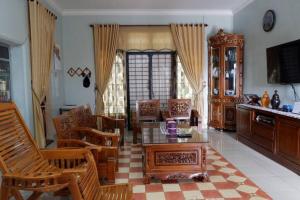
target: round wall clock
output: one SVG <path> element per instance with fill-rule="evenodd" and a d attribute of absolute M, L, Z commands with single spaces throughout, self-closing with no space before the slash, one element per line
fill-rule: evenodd
<path fill-rule="evenodd" d="M 266 32 L 270 32 L 273 28 L 275 24 L 276 19 L 275 12 L 273 10 L 270 10 L 266 11 L 266 12 L 263 18 L 263 30 Z"/>

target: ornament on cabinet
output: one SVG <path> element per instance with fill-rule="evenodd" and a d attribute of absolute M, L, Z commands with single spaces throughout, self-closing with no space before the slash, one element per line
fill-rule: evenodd
<path fill-rule="evenodd" d="M 270 103 L 270 100 L 269 95 L 267 91 L 265 91 L 261 99 L 262 107 L 268 108 Z"/>
<path fill-rule="evenodd" d="M 272 109 L 278 109 L 280 105 L 280 98 L 278 94 L 278 92 L 279 91 L 275 90 L 271 100 Z"/>

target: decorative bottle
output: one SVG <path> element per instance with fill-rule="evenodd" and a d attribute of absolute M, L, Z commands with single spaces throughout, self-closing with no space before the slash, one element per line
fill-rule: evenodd
<path fill-rule="evenodd" d="M 265 91 L 261 99 L 262 107 L 264 107 L 268 108 L 270 103 L 270 99 L 267 91 Z"/>
<path fill-rule="evenodd" d="M 271 101 L 272 109 L 278 109 L 280 104 L 280 98 L 278 94 L 278 91 L 277 90 L 273 91 L 275 92 L 272 97 Z"/>

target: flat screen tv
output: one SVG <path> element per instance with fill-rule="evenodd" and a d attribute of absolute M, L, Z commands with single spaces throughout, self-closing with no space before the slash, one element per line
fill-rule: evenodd
<path fill-rule="evenodd" d="M 278 83 L 285 84 L 300 83 L 300 40 L 296 40 L 291 42 L 272 47 L 268 48 L 267 49 L 267 65 L 268 83 Z"/>

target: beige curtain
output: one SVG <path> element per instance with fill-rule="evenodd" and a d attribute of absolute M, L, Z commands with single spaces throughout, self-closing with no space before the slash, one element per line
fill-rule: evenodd
<path fill-rule="evenodd" d="M 118 45 L 118 49 L 127 50 L 147 50 L 151 49 L 158 50 L 166 49 L 175 50 L 175 48 L 171 32 L 169 26 L 121 26 L 120 29 L 119 41 Z"/>
<path fill-rule="evenodd" d="M 186 76 L 193 90 L 193 105 L 195 109 L 197 109 L 202 118 L 203 115 L 203 91 L 204 87 L 203 80 L 203 71 L 204 49 L 205 27 L 200 24 L 171 24 L 171 30 L 178 55 L 180 59 Z"/>
<path fill-rule="evenodd" d="M 119 25 L 115 24 L 110 25 L 93 25 L 94 47 L 95 66 L 96 90 L 96 114 L 100 114 L 104 113 L 104 102 L 103 96 L 111 75 L 112 68 L 113 64 L 116 54 L 117 47 L 119 35 Z"/>
<path fill-rule="evenodd" d="M 35 133 L 35 138 L 40 148 L 45 147 L 45 136 L 44 129 L 43 116 L 41 108 L 41 104 L 45 97 L 48 89 L 52 63 L 53 48 L 54 44 L 55 22 L 56 17 L 52 14 L 36 0 L 29 1 L 29 21 L 30 25 L 31 63 L 32 84 L 33 106 L 34 121 Z"/>

